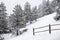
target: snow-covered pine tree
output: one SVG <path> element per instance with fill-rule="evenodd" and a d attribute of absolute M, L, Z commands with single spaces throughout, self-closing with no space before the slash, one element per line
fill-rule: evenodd
<path fill-rule="evenodd" d="M 13 28 L 16 29 L 17 33 L 18 36 L 18 30 L 25 27 L 26 25 L 24 16 L 23 11 L 20 5 L 16 5 L 13 11 L 13 13 L 10 17 L 10 21 Z"/>
<path fill-rule="evenodd" d="M 46 15 L 51 14 L 52 10 L 51 12 L 50 4 L 50 1 L 48 0 L 46 2 L 45 14 Z"/>
<path fill-rule="evenodd" d="M 32 19 L 36 21 L 36 20 L 38 17 L 37 10 L 37 6 L 35 6 L 32 10 L 33 15 L 31 16 L 33 16 Z"/>
<path fill-rule="evenodd" d="M 46 0 L 43 0 L 42 4 L 41 15 L 44 16 L 45 14 L 46 4 Z"/>
<path fill-rule="evenodd" d="M 42 13 L 43 15 L 42 10 L 42 5 L 41 3 L 38 7 L 38 11 L 37 9 L 38 13 L 38 18 L 42 17 Z"/>
<path fill-rule="evenodd" d="M 7 18 L 6 7 L 3 2 L 1 2 L 0 7 L 0 27 L 3 31 L 4 30 L 7 28 L 7 19 L 6 16 Z"/>
<path fill-rule="evenodd" d="M 57 13 L 55 17 L 53 18 L 57 21 L 58 20 L 60 20 L 60 0 L 53 0 L 53 3 L 54 1 L 56 5 L 55 8 L 56 6 L 56 11 Z"/>
<path fill-rule="evenodd" d="M 57 7 L 56 8 L 57 4 L 56 0 L 53 0 L 51 3 L 51 8 L 53 12 L 55 12 Z"/>
<path fill-rule="evenodd" d="M 49 0 L 46 1 L 46 0 L 45 1 L 43 0 L 43 4 L 41 5 L 43 5 L 42 10 L 43 17 L 45 15 L 51 14 L 52 12 L 52 10 L 51 5 Z"/>
<path fill-rule="evenodd" d="M 29 22 L 30 20 L 31 14 L 30 16 L 31 12 L 31 8 L 29 2 L 26 2 L 24 7 L 24 11 L 26 16 L 26 22 Z"/>
<path fill-rule="evenodd" d="M 18 28 L 23 28 L 24 26 L 24 20 L 25 22 L 24 17 L 23 11 L 20 5 L 16 5 L 13 11 L 15 13 L 13 13 L 16 19 L 16 26 L 18 26 Z"/>

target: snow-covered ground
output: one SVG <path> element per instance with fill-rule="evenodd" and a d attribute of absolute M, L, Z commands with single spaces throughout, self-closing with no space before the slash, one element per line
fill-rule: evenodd
<path fill-rule="evenodd" d="M 28 30 L 27 32 L 23 33 L 23 34 L 16 37 L 9 39 L 5 39 L 8 40 L 60 40 L 60 31 L 52 31 L 51 35 L 50 33 L 49 35 L 49 31 L 44 32 L 40 33 L 42 32 L 38 33 L 36 33 L 34 37 L 33 34 L 33 28 L 42 27 L 48 25 L 49 24 L 53 25 L 51 24 L 59 24 L 60 22 L 60 21 L 56 21 L 54 20 L 54 16 L 57 14 L 55 13 L 48 15 L 41 18 L 37 19 L 38 21 L 34 23 L 29 25 L 26 27 Z M 55 29 L 59 29 L 60 28 L 60 24 L 59 26 L 53 26 L 50 28 Z M 46 30 L 47 29 L 48 31 L 48 27 L 46 28 L 37 30 L 37 29 L 34 31 L 39 31 Z"/>

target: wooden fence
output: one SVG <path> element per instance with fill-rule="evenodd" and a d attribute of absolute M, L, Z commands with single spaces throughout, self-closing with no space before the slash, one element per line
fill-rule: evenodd
<path fill-rule="evenodd" d="M 42 27 L 34 28 L 33 29 L 33 35 L 35 35 L 35 33 L 44 32 L 49 31 L 49 33 L 50 35 L 52 30 L 53 31 L 60 30 L 60 29 L 51 29 L 51 26 L 55 26 L 60 25 L 60 24 L 51 24 L 53 25 L 50 24 Z M 49 27 L 49 30 L 47 30 L 39 31 L 35 32 L 36 29 L 40 29 L 45 28 L 48 27 Z"/>

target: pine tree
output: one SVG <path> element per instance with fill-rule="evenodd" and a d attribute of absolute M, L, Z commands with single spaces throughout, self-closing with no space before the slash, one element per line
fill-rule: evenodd
<path fill-rule="evenodd" d="M 23 10 L 22 12 L 21 6 L 17 5 L 16 5 L 14 9 L 16 10 L 13 10 L 15 18 L 16 18 L 16 24 L 19 28 L 19 25 L 21 29 L 24 24 L 24 21 L 23 16 L 24 18 Z"/>
<path fill-rule="evenodd" d="M 46 13 L 45 13 L 45 10 L 47 8 L 46 4 L 47 3 L 46 0 L 44 0 L 42 1 L 42 4 L 39 5 L 38 9 L 40 12 L 39 12 L 40 13 L 40 17 L 44 16 Z M 41 5 L 41 6 L 40 5 Z M 40 9 L 40 10 L 39 9 Z"/>
<path fill-rule="evenodd" d="M 50 9 L 49 0 L 46 2 L 46 9 L 45 10 L 46 14 L 44 15 L 50 14 Z"/>
<path fill-rule="evenodd" d="M 50 1 L 48 0 L 46 3 L 45 14 L 46 15 L 51 14 L 52 10 L 51 12 L 50 3 Z"/>
<path fill-rule="evenodd" d="M 16 5 L 13 11 L 13 13 L 10 17 L 10 21 L 13 28 L 16 29 L 17 33 L 18 31 L 18 30 L 25 27 L 26 25 L 25 21 L 24 18 L 25 20 L 24 16 L 23 11 L 20 5 Z M 17 34 L 18 36 L 18 33 Z"/>
<path fill-rule="evenodd" d="M 53 13 L 52 12 L 52 10 L 51 5 L 49 0 L 45 1 L 47 0 L 44 1 L 46 2 L 41 5 L 43 5 L 42 10 L 43 16 L 46 15 Z"/>
<path fill-rule="evenodd" d="M 43 15 L 43 7 L 44 7 L 41 3 L 38 7 L 38 18 L 42 17 Z"/>
<path fill-rule="evenodd" d="M 30 20 L 31 14 L 30 16 L 31 12 L 31 8 L 29 2 L 26 2 L 25 5 L 24 10 L 26 17 L 26 22 L 29 22 Z"/>
<path fill-rule="evenodd" d="M 56 11 L 57 13 L 55 17 L 53 18 L 57 21 L 58 20 L 60 20 L 60 0 L 56 0 L 52 1 L 56 3 L 54 4 L 58 4 L 54 7 L 56 7 Z"/>
<path fill-rule="evenodd" d="M 56 8 L 57 4 L 56 0 L 53 0 L 51 3 L 51 8 L 53 12 L 55 12 L 57 7 Z"/>
<path fill-rule="evenodd" d="M 0 28 L 2 29 L 3 27 L 3 31 L 6 27 L 7 29 L 7 20 L 6 16 L 7 18 L 6 7 L 3 2 L 1 2 L 0 7 Z"/>
<path fill-rule="evenodd" d="M 32 19 L 36 21 L 36 20 L 38 17 L 37 10 L 37 6 L 36 6 L 32 9 L 33 17 Z"/>

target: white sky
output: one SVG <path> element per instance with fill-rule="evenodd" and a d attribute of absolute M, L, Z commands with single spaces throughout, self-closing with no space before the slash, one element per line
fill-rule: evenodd
<path fill-rule="evenodd" d="M 28 1 L 31 5 L 31 7 L 36 6 L 37 6 L 42 3 L 42 0 L 0 0 L 0 4 L 2 2 L 4 2 L 7 10 L 7 13 L 12 14 L 10 13 L 14 13 L 12 11 L 15 6 L 15 5 L 19 4 L 23 7 L 21 8 L 24 8 L 24 4 Z"/>

